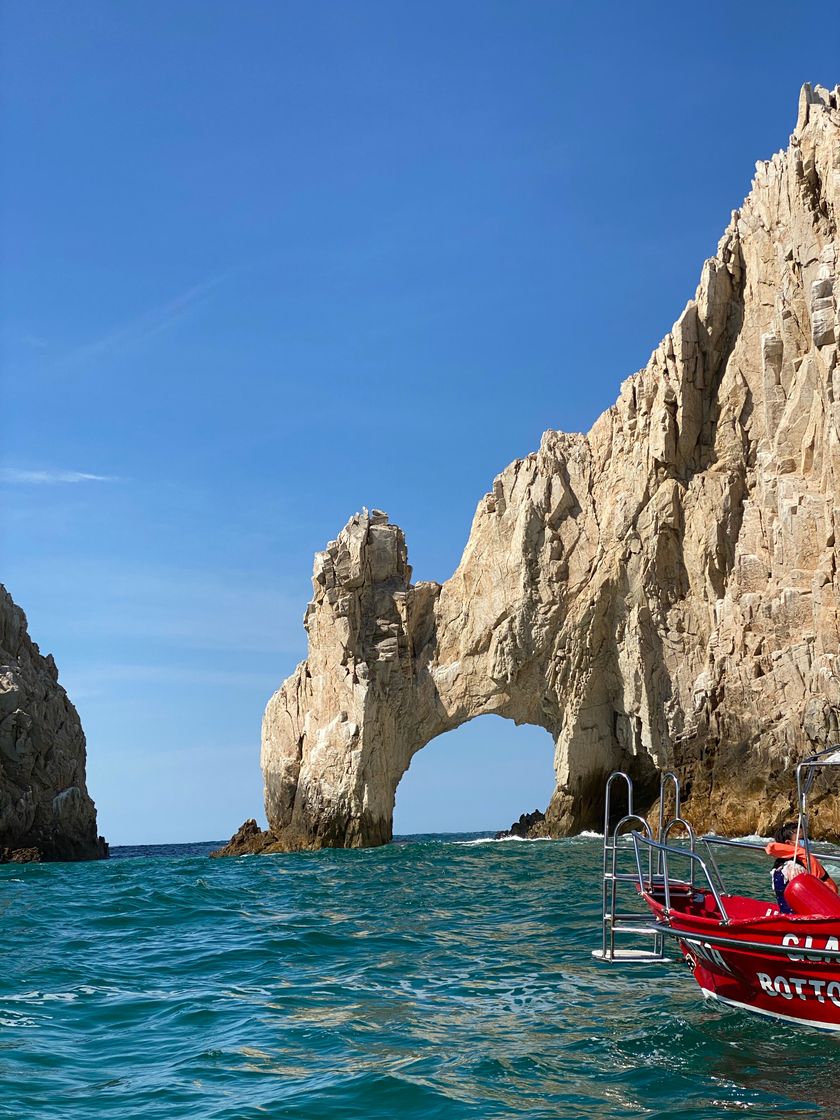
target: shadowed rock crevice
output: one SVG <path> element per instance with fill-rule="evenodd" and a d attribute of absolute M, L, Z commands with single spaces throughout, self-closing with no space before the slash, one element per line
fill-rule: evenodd
<path fill-rule="evenodd" d="M 840 109 L 837 92 L 804 87 L 791 147 L 757 166 L 751 193 L 732 217 L 692 299 L 643 369 L 623 383 L 618 400 L 585 435 L 546 431 L 538 451 L 508 466 L 478 505 L 461 563 L 445 584 L 412 583 L 403 533 L 378 511 L 356 515 L 317 559 L 307 617 L 308 657 L 269 702 L 264 718 L 262 760 L 271 844 L 279 848 L 375 844 L 390 839 L 395 789 L 413 754 L 436 736 L 488 711 L 547 729 L 554 739 L 556 784 L 543 827 L 553 836 L 602 825 L 603 778 L 616 765 L 629 769 L 640 785 L 641 802 L 654 799 L 660 769 L 676 767 L 689 793 L 686 810 L 697 826 L 732 832 L 767 831 L 790 811 L 790 762 L 836 739 L 840 713 L 840 663 L 836 551 L 840 465 L 840 398 L 837 213 L 840 208 Z M 815 828 L 840 835 L 840 804 L 827 787 L 815 805 Z"/>

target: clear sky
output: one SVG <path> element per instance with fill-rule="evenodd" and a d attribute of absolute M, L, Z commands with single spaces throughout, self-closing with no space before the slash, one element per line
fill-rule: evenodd
<path fill-rule="evenodd" d="M 788 143 L 801 82 L 840 83 L 840 6 L 769 2 L 697 4 L 320 0 L 136 0 L 126 3 L 16 0 L 2 4 L 2 519 L 2 579 L 29 615 L 31 634 L 55 658 L 89 736 L 88 776 L 104 834 L 114 843 L 223 838 L 260 809 L 259 726 L 266 699 L 305 654 L 304 614 L 313 556 L 361 506 L 384 508 L 405 530 L 416 578 L 444 580 L 458 563 L 476 503 L 508 462 L 536 447 L 546 427 L 585 431 L 650 352 L 693 294 L 702 265 L 749 186 L 755 163 Z M 488 717 L 441 739 L 417 756 L 398 793 L 397 831 L 495 828 L 548 800 L 552 745 L 545 733 Z"/>

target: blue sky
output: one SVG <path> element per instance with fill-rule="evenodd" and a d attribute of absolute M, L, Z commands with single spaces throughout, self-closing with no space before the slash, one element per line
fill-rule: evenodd
<path fill-rule="evenodd" d="M 2 4 L 2 416 L 2 579 L 28 614 L 32 635 L 55 659 L 88 733 L 90 783 L 104 833 L 115 843 L 222 838 L 260 809 L 259 730 L 264 701 L 306 653 L 301 618 L 309 594 L 312 557 L 362 505 L 384 508 L 406 531 L 416 578 L 445 580 L 457 563 L 476 503 L 508 461 L 536 447 L 543 429 L 586 430 L 648 355 L 693 293 L 701 267 L 748 188 L 755 163 L 788 143 L 801 82 L 840 82 L 838 9 L 778 4 L 357 3 L 158 0 L 121 4 L 14 1 Z M 416 757 L 397 795 L 397 830 L 496 828 L 548 800 L 552 745 L 544 732 L 486 718 L 437 741 Z"/>

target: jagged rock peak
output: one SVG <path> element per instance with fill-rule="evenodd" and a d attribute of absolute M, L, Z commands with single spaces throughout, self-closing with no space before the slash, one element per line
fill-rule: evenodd
<path fill-rule="evenodd" d="M 86 744 L 78 714 L 58 680 L 58 671 L 51 655 L 43 656 L 29 636 L 25 614 L 14 602 L 4 586 L 0 585 L 0 861 L 97 859 L 107 857 L 108 848 L 103 838 L 97 835 L 95 807 L 87 791 L 85 778 Z"/>
<path fill-rule="evenodd" d="M 840 637 L 837 553 L 840 468 L 840 395 L 837 216 L 840 209 L 840 90 L 804 87 L 789 149 L 758 165 L 752 188 L 702 271 L 696 294 L 641 371 L 624 381 L 618 399 L 584 436 L 547 431 L 538 451 L 508 466 L 479 503 L 460 565 L 445 584 L 411 584 L 403 533 L 378 512 L 355 517 L 315 561 L 314 595 L 307 612 L 308 657 L 270 700 L 264 717 L 262 759 L 271 843 L 275 848 L 378 844 L 389 839 L 396 788 L 414 753 L 436 736 L 488 711 L 547 729 L 554 738 L 556 787 L 542 827 L 554 835 L 600 824 L 604 775 L 620 765 L 653 797 L 660 768 L 675 767 L 685 781 L 687 814 L 698 825 L 739 832 L 766 831 L 790 811 L 790 764 L 840 736 Z M 816 796 L 815 827 L 840 835 L 840 802 L 823 791 Z"/>
<path fill-rule="evenodd" d="M 817 84 L 812 87 L 810 83 L 804 83 L 800 90 L 797 121 L 791 139 L 792 141 L 798 137 L 809 123 L 811 119 L 811 106 L 815 106 L 817 111 L 827 108 L 836 110 L 840 109 L 840 85 L 831 90 Z"/>

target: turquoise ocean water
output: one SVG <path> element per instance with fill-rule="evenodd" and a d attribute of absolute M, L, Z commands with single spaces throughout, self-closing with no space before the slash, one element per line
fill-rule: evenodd
<path fill-rule="evenodd" d="M 382 849 L 210 861 L 211 845 L 118 849 L 108 863 L 0 867 L 4 959 L 0 987 L 0 1116 L 23 1120 L 137 1120 L 259 1120 L 281 1117 L 381 1120 L 619 1117 L 691 1118 L 840 1116 L 840 1040 L 704 1003 L 684 964 L 616 969 L 594 963 L 589 953 L 599 938 L 600 841 L 588 837 L 552 842 L 465 842 L 466 837 L 414 837 Z"/>

